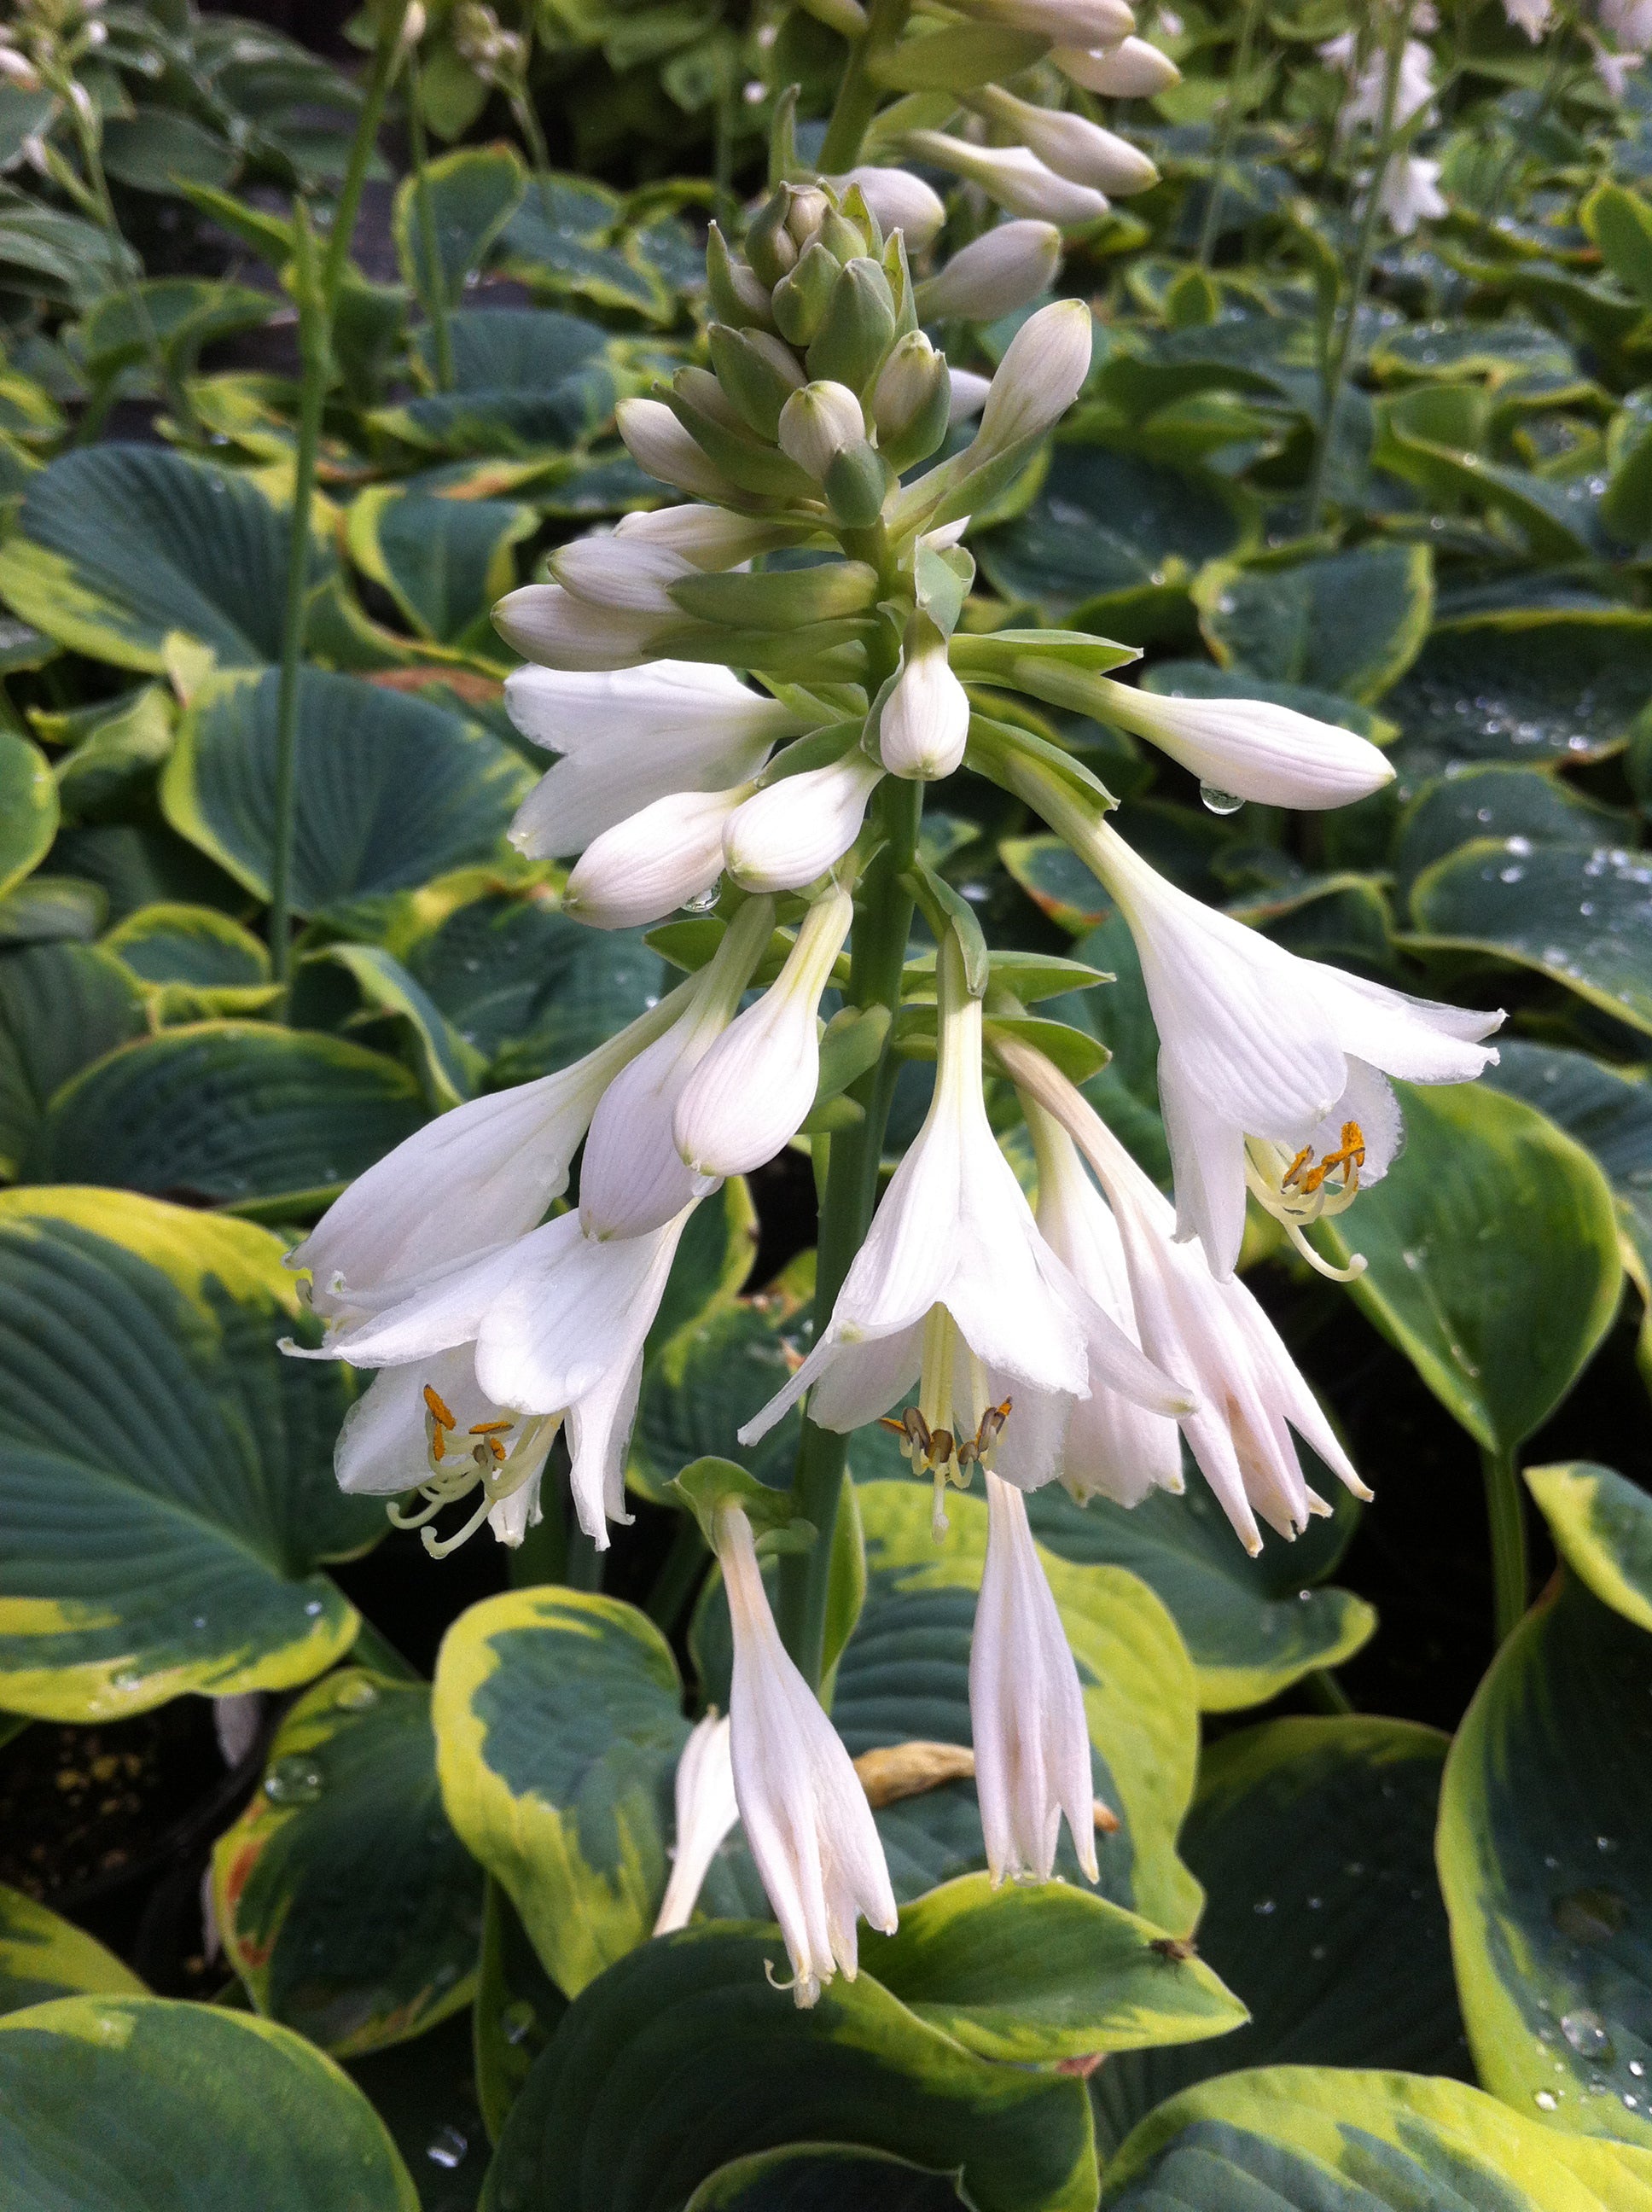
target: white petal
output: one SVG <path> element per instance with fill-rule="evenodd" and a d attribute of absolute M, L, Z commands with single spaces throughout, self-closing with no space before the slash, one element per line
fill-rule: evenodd
<path fill-rule="evenodd" d="M 503 597 L 492 610 L 495 624 L 507 641 L 527 659 L 568 671 L 604 671 L 629 668 L 650 658 L 653 641 L 671 625 L 656 614 L 642 614 L 593 605 L 556 584 L 524 586 Z"/>
<path fill-rule="evenodd" d="M 669 595 L 669 586 L 698 572 L 682 554 L 666 546 L 621 538 L 612 534 L 593 533 L 564 545 L 550 556 L 550 570 L 556 581 L 584 602 L 602 608 L 676 619 L 679 611 Z"/>
<path fill-rule="evenodd" d="M 842 856 L 858 836 L 870 795 L 884 772 L 880 764 L 853 746 L 841 760 L 828 766 L 779 779 L 740 804 L 728 819 L 722 842 L 724 860 L 736 881 L 752 892 L 799 890 L 813 882 Z"/>
<path fill-rule="evenodd" d="M 920 128 L 905 134 L 904 146 L 920 159 L 980 185 L 999 205 L 1012 215 L 1048 221 L 1065 228 L 1091 222 L 1108 212 L 1108 203 L 1102 193 L 1060 176 L 1025 147 L 981 148 L 938 131 Z"/>
<path fill-rule="evenodd" d="M 481 1387 L 501 1403 L 544 1413 L 564 1411 L 613 1375 L 628 1372 L 650 1327 L 688 1212 L 661 1230 L 635 1238 L 598 1241 L 582 1235 L 577 1216 L 567 1214 L 538 1236 L 556 1239 L 542 1249 L 534 1266 L 519 1267 L 507 1279 L 504 1293 L 489 1304 L 479 1326 L 476 1369 Z"/>
<path fill-rule="evenodd" d="M 886 1413 L 908 1395 L 920 1373 L 924 1324 L 921 1321 L 882 1337 L 827 1346 L 815 1374 L 811 1378 L 810 1419 L 817 1426 L 847 1434 Z M 757 1418 L 768 1427 L 767 1411 Z"/>
<path fill-rule="evenodd" d="M 723 839 L 726 827 L 749 796 L 749 784 L 708 793 L 677 792 L 653 802 L 592 840 L 571 872 L 562 897 L 564 909 L 588 926 L 604 928 L 629 927 L 654 922 L 712 889 L 723 870 Z"/>
<path fill-rule="evenodd" d="M 885 233 L 899 228 L 904 234 L 910 252 L 922 252 L 938 234 L 945 221 L 945 205 L 930 186 L 908 170 L 862 165 L 825 180 L 841 193 L 853 185 L 859 187 L 868 208 Z"/>
<path fill-rule="evenodd" d="M 1368 795 L 1392 779 L 1394 770 L 1377 748 L 1349 731 L 1268 702 L 1242 699 L 1192 699 L 1156 694 L 1114 682 L 1101 685 L 1103 713 L 1146 738 L 1213 788 L 1261 803 L 1297 809 L 1336 807 Z"/>
<path fill-rule="evenodd" d="M 955 254 L 940 271 L 925 283 L 921 293 L 921 313 L 930 321 L 956 316 L 990 321 L 1029 304 L 1049 287 L 1060 261 L 1061 240 L 1059 228 L 1047 222 L 1022 218 L 995 226 Z"/>
<path fill-rule="evenodd" d="M 1161 1060 L 1158 1091 L 1173 1166 L 1179 1237 L 1200 1238 L 1216 1277 L 1226 1280 L 1236 1265 L 1243 1237 L 1246 1210 L 1243 1132 L 1239 1125 L 1210 1105 L 1182 1078 L 1179 1064 L 1167 1056 Z"/>
<path fill-rule="evenodd" d="M 720 1717 L 713 1711 L 701 1719 L 691 1732 L 679 1758 L 675 1781 L 676 1847 L 671 1873 L 653 1931 L 659 1936 L 688 1925 L 713 1858 L 738 1819 L 730 1748 L 731 1723 L 726 1717 Z"/>
<path fill-rule="evenodd" d="M 1130 36 L 1114 46 L 1093 50 L 1071 45 L 1058 46 L 1049 58 L 1067 78 L 1088 90 L 1116 98 L 1151 98 L 1180 82 L 1181 74 L 1171 59 L 1145 40 Z"/>
<path fill-rule="evenodd" d="M 1479 1042 L 1499 1028 L 1505 1018 L 1501 1010 L 1485 1013 L 1418 999 L 1320 963 L 1303 962 L 1311 987 L 1344 1050 L 1377 1066 L 1391 1076 L 1421 1083 L 1451 1083 L 1473 1080 L 1498 1054 Z"/>

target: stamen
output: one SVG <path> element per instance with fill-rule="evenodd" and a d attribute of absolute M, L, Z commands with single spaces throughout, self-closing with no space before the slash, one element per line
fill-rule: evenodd
<path fill-rule="evenodd" d="M 1309 1145 L 1297 1152 L 1281 1178 L 1281 1189 L 1287 1188 L 1296 1182 L 1302 1171 L 1313 1159 L 1312 1147 Z"/>
<path fill-rule="evenodd" d="M 1354 1254 L 1346 1267 L 1339 1267 L 1319 1254 L 1306 1239 L 1302 1225 L 1294 1218 L 1281 1216 L 1283 1226 L 1292 1245 L 1315 1271 L 1328 1279 L 1345 1283 L 1355 1280 L 1366 1271 L 1367 1262 L 1363 1255 Z"/>
<path fill-rule="evenodd" d="M 484 1489 L 481 1502 L 468 1521 L 453 1534 L 445 1539 L 438 1538 L 430 1528 L 422 1529 L 422 1540 L 427 1552 L 433 1559 L 441 1559 L 463 1545 L 484 1522 L 492 1509 L 494 1501 Z"/>
<path fill-rule="evenodd" d="M 500 1419 L 472 1425 L 467 1432 L 470 1436 L 489 1437 L 507 1433 L 515 1426 L 514 1420 Z"/>
<path fill-rule="evenodd" d="M 456 1418 L 433 1387 L 427 1383 L 422 1388 L 423 1401 L 432 1419 L 441 1429 L 451 1431 L 457 1427 Z"/>

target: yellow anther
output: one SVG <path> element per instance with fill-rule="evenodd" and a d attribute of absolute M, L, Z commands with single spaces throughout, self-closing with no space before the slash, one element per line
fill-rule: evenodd
<path fill-rule="evenodd" d="M 423 1401 L 433 1420 L 443 1430 L 451 1431 L 457 1427 L 456 1417 L 432 1386 L 426 1384 L 422 1389 Z"/>
<path fill-rule="evenodd" d="M 515 1425 L 513 1421 L 504 1419 L 497 1419 L 472 1425 L 467 1432 L 473 1437 L 491 1437 L 508 1432 Z"/>
<path fill-rule="evenodd" d="M 433 1462 L 440 1463 L 445 1456 L 445 1435 L 441 1427 L 433 1424 L 429 1439 L 429 1454 Z"/>
<path fill-rule="evenodd" d="M 487 1447 L 495 1461 L 501 1462 L 507 1457 L 506 1449 L 495 1436 L 489 1436 L 486 1439 Z"/>
<path fill-rule="evenodd" d="M 1288 1188 L 1293 1184 L 1313 1158 L 1312 1146 L 1309 1146 L 1303 1148 L 1296 1156 L 1281 1178 L 1281 1188 Z"/>

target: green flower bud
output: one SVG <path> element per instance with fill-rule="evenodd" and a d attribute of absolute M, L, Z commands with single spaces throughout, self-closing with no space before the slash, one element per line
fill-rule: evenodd
<path fill-rule="evenodd" d="M 890 284 L 878 262 L 863 255 L 849 262 L 834 286 L 823 321 L 807 351 L 806 362 L 811 379 L 835 381 L 858 392 L 871 383 L 896 335 L 896 311 Z"/>
<path fill-rule="evenodd" d="M 920 331 L 902 337 L 890 353 L 878 377 L 872 402 L 881 453 L 892 468 L 901 471 L 935 451 L 944 437 L 950 415 L 951 380 L 946 362 Z"/>
<path fill-rule="evenodd" d="M 791 195 L 785 224 L 799 255 L 817 238 L 822 224 L 833 210 L 834 202 L 829 193 L 817 185 L 800 186 L 789 185 L 782 188 Z"/>
<path fill-rule="evenodd" d="M 668 586 L 668 597 L 683 611 L 699 619 L 737 628 L 784 629 L 805 623 L 846 618 L 869 612 L 876 601 L 878 580 L 874 568 L 855 561 L 830 561 L 806 568 L 754 574 L 697 574 L 681 579 Z"/>
<path fill-rule="evenodd" d="M 793 197 L 790 186 L 782 184 L 772 195 L 754 220 L 746 234 L 744 248 L 756 276 L 771 289 L 794 267 L 801 249 L 787 227 Z"/>
<path fill-rule="evenodd" d="M 806 380 L 790 349 L 766 333 L 737 331 L 714 323 L 708 332 L 708 344 L 719 385 L 744 422 L 763 440 L 773 441 L 776 436 L 780 410 L 793 391 L 799 389 Z"/>
<path fill-rule="evenodd" d="M 769 290 L 750 268 L 732 255 L 715 221 L 709 227 L 707 251 L 707 270 L 709 295 L 714 312 L 720 321 L 736 329 L 756 326 L 767 329 L 774 326 Z"/>
<path fill-rule="evenodd" d="M 772 297 L 772 319 L 783 337 L 795 346 L 807 346 L 822 324 L 843 264 L 817 240 L 805 250 L 795 268 L 775 286 Z"/>
<path fill-rule="evenodd" d="M 838 451 L 828 468 L 823 484 L 831 516 L 841 526 L 852 529 L 866 529 L 878 520 L 891 479 L 884 460 L 871 444 L 864 441 Z"/>
<path fill-rule="evenodd" d="M 756 440 L 726 397 L 716 377 L 701 369 L 682 370 L 674 380 L 670 406 L 679 422 L 725 476 L 744 492 L 762 497 L 788 499 L 815 495 L 815 483 L 783 453 Z"/>
<path fill-rule="evenodd" d="M 831 210 L 821 223 L 817 241 L 842 263 L 865 254 L 872 248 L 869 232 L 836 210 Z"/>

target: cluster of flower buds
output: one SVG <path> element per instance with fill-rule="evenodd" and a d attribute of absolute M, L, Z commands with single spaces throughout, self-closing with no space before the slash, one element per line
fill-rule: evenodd
<path fill-rule="evenodd" d="M 9 21 L 0 28 L 0 76 L 24 91 L 46 90 L 72 101 L 86 119 L 96 115 L 89 95 L 74 76 L 76 67 L 106 44 L 108 30 L 100 14 L 104 0 L 20 0 Z"/>
<path fill-rule="evenodd" d="M 1030 728 L 1039 702 L 1123 726 L 1233 798 L 1318 808 L 1365 796 L 1391 772 L 1364 739 L 1273 705 L 1157 696 L 1108 677 L 1129 652 L 1083 632 L 959 629 L 974 567 L 960 542 L 973 507 L 1014 477 L 1081 389 L 1091 357 L 1090 309 L 1061 300 L 1023 322 L 989 384 L 967 393 L 921 326 L 928 298 L 1006 297 L 1005 247 L 914 283 L 911 258 L 939 227 L 933 193 L 897 171 L 778 185 L 737 252 L 713 234 L 708 367 L 683 369 L 665 397 L 623 402 L 621 430 L 641 465 L 689 499 L 566 546 L 495 617 L 526 659 L 506 689 L 519 727 L 558 756 L 513 825 L 525 853 L 568 860 L 564 911 L 598 928 L 677 921 L 664 944 L 687 978 L 630 1026 L 570 1068 L 446 1113 L 359 1179 L 296 1251 L 332 1355 L 377 1373 L 342 1432 L 337 1467 L 346 1487 L 419 1498 L 393 1510 L 440 1553 L 487 1520 L 509 1542 L 535 1520 L 550 1443 L 566 1425 L 577 1515 L 598 1546 L 624 1514 L 623 1468 L 647 1334 L 687 1221 L 723 1177 L 759 1166 L 896 1051 L 935 1056 L 934 1096 L 805 1361 L 741 1437 L 753 1443 L 805 1395 L 810 1421 L 838 1432 L 888 1419 L 937 1493 L 987 1477 L 989 1534 L 970 1683 L 976 1773 L 992 1872 L 1048 1876 L 1063 1816 L 1086 1872 L 1095 1869 L 1082 1699 L 1021 1498 L 1048 1480 L 1133 1504 L 1151 1487 L 1180 1488 L 1183 1441 L 1248 1548 L 1328 1509 L 1305 1483 L 1292 1431 L 1351 1488 L 1359 1480 L 1263 1312 L 1234 1276 L 1248 1190 L 1320 1267 L 1304 1229 L 1386 1170 L 1400 1138 L 1388 1073 L 1429 1083 L 1472 1078 L 1498 1018 L 1428 1004 L 1293 955 L 1159 878 L 1108 822 L 1110 797 L 1073 757 Z M 1141 1175 L 1047 1051 L 1050 1025 L 1027 1018 L 1015 961 L 990 954 L 966 903 L 925 866 L 914 842 L 922 787 L 968 766 L 1034 808 L 1103 883 L 1135 937 L 1161 1042 L 1160 1088 L 1176 1183 L 1175 1208 Z M 856 1914 L 888 1927 L 896 1910 L 876 1827 L 851 1764 L 769 1618 L 752 1514 L 792 1511 L 727 1462 L 709 1462 L 690 1502 L 722 1566 L 734 1634 L 731 1766 L 740 1817 L 787 1940 L 800 2002 L 855 1962 Z M 935 950 L 892 944 L 895 981 L 855 1000 L 849 934 L 908 926 L 890 885 L 923 912 Z M 1041 1167 L 1036 1212 L 999 1146 L 984 1103 L 988 1064 L 1020 1097 Z M 979 411 L 975 434 L 937 462 L 950 421 Z M 431 1516 L 461 1501 L 471 1511 L 457 1534 L 436 1538 Z M 577 1204 L 547 1218 L 583 1143 Z M 823 1030 L 827 988 L 851 995 Z"/>

